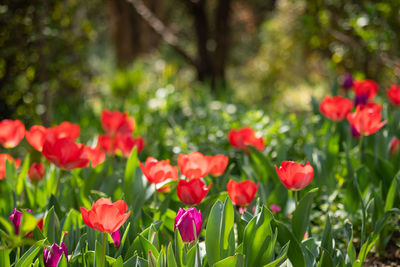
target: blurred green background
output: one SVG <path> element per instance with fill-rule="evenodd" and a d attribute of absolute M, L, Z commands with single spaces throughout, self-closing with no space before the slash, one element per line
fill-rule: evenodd
<path fill-rule="evenodd" d="M 290 123 L 303 120 L 312 107 L 310 103 L 312 97 L 318 99 L 331 90 L 339 92 L 341 75 L 349 72 L 359 78 L 375 79 L 383 89 L 400 80 L 400 0 L 372 1 L 340 0 L 192 0 L 51 0 L 47 1 L 29 0 L 5 0 L 0 5 L 0 119 L 10 118 L 23 120 L 28 129 L 34 124 L 51 125 L 66 120 L 81 124 L 81 141 L 87 142 L 100 132 L 99 114 L 103 108 L 128 111 L 136 119 L 138 126 L 137 133 L 146 139 L 146 154 L 161 156 L 198 149 L 215 153 L 227 145 L 226 135 L 229 128 L 251 125 L 263 134 L 281 134 L 287 132 Z M 278 115 L 292 113 L 291 117 L 281 117 L 288 125 L 278 120 Z M 208 142 L 220 142 L 222 146 L 210 147 Z"/>

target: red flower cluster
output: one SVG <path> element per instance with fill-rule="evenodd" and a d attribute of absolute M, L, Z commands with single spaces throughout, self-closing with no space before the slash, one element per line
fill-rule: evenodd
<path fill-rule="evenodd" d="M 339 96 L 335 96 L 333 97 L 329 96 L 325 96 L 323 100 L 321 102 L 319 106 L 320 112 L 326 116 L 328 118 L 334 121 L 340 121 L 346 118 L 348 114 L 351 110 L 353 108 L 353 104 L 352 101 L 346 98 Z"/>
<path fill-rule="evenodd" d="M 252 146 L 261 151 L 265 148 L 264 140 L 260 137 L 256 137 L 255 133 L 252 128 L 251 128 L 247 126 L 237 130 L 234 129 L 230 130 L 230 131 L 228 135 L 228 139 L 231 145 L 236 148 L 240 150 L 244 150 L 246 153 L 250 153 L 249 152 L 248 146 Z"/>
<path fill-rule="evenodd" d="M 207 194 L 211 186 L 211 184 L 207 187 L 202 179 L 209 174 L 215 176 L 219 176 L 223 174 L 228 164 L 229 160 L 228 156 L 222 155 L 206 156 L 199 152 L 193 152 L 189 154 L 180 154 L 178 157 L 178 165 L 182 175 L 189 179 L 189 181 L 182 179 L 179 180 L 177 187 L 177 195 L 181 201 L 188 205 L 195 205 L 200 203 Z"/>
<path fill-rule="evenodd" d="M 109 154 L 114 155 L 118 150 L 123 156 L 128 157 L 134 147 L 137 147 L 137 152 L 139 153 L 143 150 L 144 146 L 144 139 L 141 137 L 134 138 L 132 134 L 135 129 L 135 122 L 133 118 L 129 117 L 127 113 L 123 113 L 116 111 L 103 110 L 101 117 L 101 123 L 104 130 L 107 134 L 99 135 L 98 142 L 102 150 Z"/>

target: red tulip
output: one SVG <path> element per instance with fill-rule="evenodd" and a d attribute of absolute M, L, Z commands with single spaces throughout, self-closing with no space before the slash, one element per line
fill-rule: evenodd
<path fill-rule="evenodd" d="M 47 130 L 46 128 L 40 125 L 33 125 L 30 130 L 25 132 L 25 137 L 31 146 L 37 150 L 41 152 L 42 151 L 46 136 Z"/>
<path fill-rule="evenodd" d="M 45 172 L 44 165 L 41 163 L 33 163 L 29 169 L 28 172 L 28 177 L 32 182 L 36 183 L 42 180 L 44 176 Z"/>
<path fill-rule="evenodd" d="M 1 121 L 0 122 L 0 145 L 1 145 L 6 148 L 13 148 L 17 146 L 24 137 L 25 131 L 25 127 L 23 123 L 21 121 L 17 120 L 13 121 L 14 120 L 3 120 Z"/>
<path fill-rule="evenodd" d="M 131 134 L 124 134 L 118 133 L 115 137 L 115 150 L 117 151 L 121 151 L 122 155 L 128 158 L 131 152 L 134 147 L 137 147 L 137 153 L 139 154 L 144 148 L 144 139 L 141 137 L 134 138 Z"/>
<path fill-rule="evenodd" d="M 193 152 L 189 154 L 181 154 L 179 155 L 177 160 L 179 168 L 182 174 L 190 180 L 205 177 L 208 173 L 209 168 L 208 161 L 209 163 L 208 158 L 201 153 L 199 152 Z"/>
<path fill-rule="evenodd" d="M 354 127 L 356 131 L 362 135 L 367 136 L 372 134 L 376 132 L 386 124 L 386 120 L 381 122 L 381 112 L 382 106 L 375 103 L 369 103 L 364 105 L 361 104 L 356 107 L 356 112 L 348 114 L 347 118 L 350 124 Z"/>
<path fill-rule="evenodd" d="M 400 106 L 400 86 L 392 85 L 391 88 L 386 90 L 387 95 L 391 104 L 394 106 Z"/>
<path fill-rule="evenodd" d="M 229 157 L 221 154 L 216 155 L 207 157 L 208 159 L 209 170 L 208 171 L 211 175 L 215 176 L 219 176 L 223 174 L 224 173 L 229 161 Z"/>
<path fill-rule="evenodd" d="M 279 178 L 284 186 L 288 189 L 297 191 L 302 189 L 308 185 L 312 181 L 314 173 L 313 168 L 308 161 L 305 165 L 303 165 L 293 161 L 283 161 L 279 169 L 275 164 L 275 168 Z"/>
<path fill-rule="evenodd" d="M 176 180 L 178 177 L 178 171 L 177 167 L 173 166 L 171 166 L 169 160 L 158 161 L 154 158 L 149 156 L 146 160 L 145 165 L 143 165 L 140 161 L 139 163 L 142 171 L 145 176 L 149 182 L 153 184 L 157 184 L 165 181 L 168 179 Z"/>
<path fill-rule="evenodd" d="M 241 182 L 237 182 L 233 180 L 230 180 L 227 185 L 227 189 L 230 199 L 231 197 L 232 202 L 238 206 L 244 207 L 249 205 L 252 201 L 253 200 L 258 189 L 258 183 L 256 186 L 254 182 L 250 180 L 246 180 Z"/>
<path fill-rule="evenodd" d="M 101 232 L 112 233 L 116 232 L 125 222 L 128 218 L 131 212 L 127 212 L 128 207 L 124 201 L 120 200 L 113 203 L 108 199 L 104 198 L 101 198 L 92 204 L 91 210 L 88 210 L 83 207 L 80 208 L 83 220 L 86 225 L 92 228 Z"/>
<path fill-rule="evenodd" d="M 55 142 L 46 140 L 44 144 L 42 153 L 46 159 L 62 169 L 69 170 L 79 168 L 83 168 L 89 165 L 89 160 L 86 154 L 84 145 L 80 144 L 76 144 L 73 139 L 65 138 L 60 139 L 56 139 Z"/>
<path fill-rule="evenodd" d="M 122 113 L 118 111 L 110 111 L 106 109 L 102 111 L 101 118 L 101 123 L 103 128 L 107 133 L 112 134 L 121 133 L 130 134 L 134 131 L 135 127 L 135 122 L 133 118 L 129 117 L 127 113 Z"/>
<path fill-rule="evenodd" d="M 46 141 L 53 142 L 54 142 L 58 139 L 68 138 L 69 139 L 74 140 L 78 138 L 80 134 L 80 126 L 77 124 L 73 124 L 69 122 L 65 121 L 67 122 L 62 122 L 61 124 L 54 126 L 46 131 L 46 135 L 45 137 Z"/>
<path fill-rule="evenodd" d="M 261 151 L 265 148 L 264 140 L 260 137 L 256 137 L 255 133 L 252 128 L 251 128 L 247 126 L 237 130 L 233 129 L 229 132 L 228 137 L 230 144 L 237 149 L 247 151 L 245 152 L 249 153 L 248 146 L 252 146 Z"/>
<path fill-rule="evenodd" d="M 106 134 L 104 135 L 99 135 L 98 140 L 99 147 L 105 152 L 112 155 L 115 154 L 115 144 L 114 137 Z"/>
<path fill-rule="evenodd" d="M 206 187 L 204 182 L 200 179 L 194 179 L 189 181 L 183 180 L 185 179 L 180 179 L 177 185 L 177 194 L 180 200 L 184 203 L 191 206 L 192 205 L 196 205 L 200 203 L 207 194 L 211 186 L 211 184 L 207 187 Z"/>
<path fill-rule="evenodd" d="M 389 152 L 390 156 L 392 156 L 397 155 L 400 149 L 400 141 L 397 137 L 393 137 L 390 142 L 389 145 Z"/>
<path fill-rule="evenodd" d="M 355 106 L 359 105 L 360 104 L 366 104 L 368 100 L 372 100 L 376 95 L 379 87 L 377 83 L 371 80 L 367 80 L 359 81 L 355 80 L 353 84 L 353 88 L 355 93 Z"/>
<path fill-rule="evenodd" d="M 335 96 L 333 97 L 329 96 L 325 96 L 323 100 L 321 102 L 319 108 L 321 113 L 322 113 L 328 118 L 334 121 L 340 121 L 346 118 L 347 114 L 350 113 L 351 109 L 352 109 L 353 105 L 352 101 L 346 98 L 339 96 Z"/>
<path fill-rule="evenodd" d="M 20 159 L 13 159 L 10 155 L 2 153 L 0 153 L 0 180 L 5 178 L 6 174 L 5 172 L 6 166 L 6 160 L 7 160 L 12 163 L 13 161 L 16 168 L 18 168 L 19 167 L 21 162 Z"/>
<path fill-rule="evenodd" d="M 98 146 L 96 147 L 85 146 L 85 152 L 87 156 L 90 161 L 92 169 L 93 168 L 94 168 L 105 161 L 105 152 L 101 150 L 100 149 Z"/>

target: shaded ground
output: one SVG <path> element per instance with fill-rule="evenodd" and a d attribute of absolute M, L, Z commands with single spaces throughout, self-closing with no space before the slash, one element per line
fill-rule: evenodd
<path fill-rule="evenodd" d="M 363 265 L 363 266 L 368 267 L 373 267 L 394 266 L 400 266 L 400 248 L 395 245 L 394 243 L 390 243 L 387 248 L 384 258 L 381 258 L 377 255 L 375 255 L 371 254 L 365 261 Z"/>

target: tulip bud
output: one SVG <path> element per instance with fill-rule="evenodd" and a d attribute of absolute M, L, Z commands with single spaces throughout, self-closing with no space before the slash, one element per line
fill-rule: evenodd
<path fill-rule="evenodd" d="M 22 212 L 19 211 L 15 208 L 14 207 L 12 214 L 9 218 L 10 219 L 14 226 L 14 232 L 17 236 L 19 234 L 20 224 L 21 224 Z"/>
<path fill-rule="evenodd" d="M 354 78 L 353 78 L 352 74 L 348 73 L 345 73 L 342 77 L 342 86 L 345 90 L 349 90 L 353 85 Z"/>
<path fill-rule="evenodd" d="M 115 247 L 118 248 L 120 247 L 121 239 L 120 233 L 119 230 L 116 231 L 110 234 L 113 240 Z"/>
<path fill-rule="evenodd" d="M 389 152 L 390 156 L 394 156 L 398 154 L 399 150 L 400 141 L 397 137 L 393 137 L 390 142 L 389 145 Z"/>
<path fill-rule="evenodd" d="M 281 207 L 279 205 L 271 204 L 269 208 L 270 208 L 270 210 L 274 213 L 280 212 L 281 211 Z"/>
<path fill-rule="evenodd" d="M 60 246 L 55 243 L 50 247 L 46 249 L 43 250 L 43 254 L 44 264 L 45 267 L 56 267 L 63 253 L 64 253 L 67 263 L 68 261 L 68 252 L 66 247 L 64 243 L 62 241 Z"/>
<path fill-rule="evenodd" d="M 196 210 L 196 208 L 190 208 L 186 210 L 181 208 L 180 208 L 175 218 L 175 222 L 174 229 L 178 229 L 182 238 L 183 242 L 187 243 L 195 240 L 195 238 L 199 236 L 201 231 L 203 221 L 201 212 Z M 196 236 L 194 233 L 194 226 L 196 230 Z"/>
<path fill-rule="evenodd" d="M 43 177 L 45 173 L 44 165 L 41 163 L 33 163 L 28 171 L 28 177 L 32 182 L 36 183 L 43 179 Z"/>

